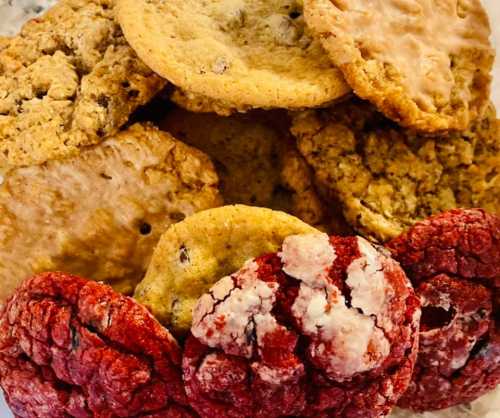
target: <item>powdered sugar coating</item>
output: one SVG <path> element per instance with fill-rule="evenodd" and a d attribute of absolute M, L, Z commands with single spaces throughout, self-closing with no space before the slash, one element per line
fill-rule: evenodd
<path fill-rule="evenodd" d="M 319 367 L 323 368 L 329 377 L 339 381 L 350 380 L 354 374 L 367 371 L 379 366 L 389 353 L 390 345 L 381 330 L 376 328 L 374 319 L 359 313 L 356 309 L 347 307 L 345 299 L 335 286 L 329 285 L 322 289 L 312 289 L 302 283 L 298 296 L 292 308 L 292 312 L 299 323 L 304 334 L 312 338 L 309 350 L 312 362 Z"/>
<path fill-rule="evenodd" d="M 198 303 L 192 333 L 186 343 L 183 361 L 184 380 L 191 405 L 201 417 L 257 417 L 268 418 L 288 416 L 377 418 L 387 414 L 407 387 L 415 360 L 420 312 L 419 303 L 403 271 L 393 260 L 360 238 L 328 237 L 322 233 L 287 237 L 280 252 L 263 256 L 247 262 L 241 270 L 216 284 Z M 271 296 L 261 298 L 260 306 L 248 302 L 252 294 L 255 300 L 264 287 Z M 234 318 L 228 321 L 230 309 L 238 310 L 238 327 L 227 326 Z"/>
<path fill-rule="evenodd" d="M 369 315 L 378 314 L 384 302 L 385 288 L 386 284 L 376 250 L 364 239 L 358 237 L 358 244 L 361 255 L 348 266 L 346 283 L 351 289 L 351 302 L 352 306 L 348 306 L 346 299 L 338 288 L 329 281 L 329 269 L 335 259 L 335 252 L 326 234 L 289 236 L 284 242 L 282 251 L 279 255 L 283 263 L 283 271 L 301 282 L 299 292 L 292 307 L 292 312 L 303 333 L 313 339 L 308 349 L 313 363 L 323 368 L 330 377 L 342 381 L 350 378 L 354 375 L 377 367 L 389 355 L 390 345 L 382 331 L 376 327 L 376 321 Z M 373 297 L 369 294 L 374 290 Z"/>
<path fill-rule="evenodd" d="M 353 307 L 358 308 L 366 315 L 379 315 L 383 310 L 386 300 L 386 290 L 388 286 L 379 257 L 379 254 L 371 244 L 363 238 L 357 237 L 361 257 L 356 259 L 348 266 L 346 283 L 351 289 L 351 302 Z"/>
<path fill-rule="evenodd" d="M 293 235 L 284 239 L 282 251 L 278 254 L 283 263 L 283 271 L 287 274 L 302 281 L 311 287 L 323 287 L 325 282 L 328 278 L 328 273 L 329 269 L 336 257 L 335 252 L 329 241 L 328 234 L 303 234 L 301 235 Z"/>
<path fill-rule="evenodd" d="M 213 286 L 210 293 L 203 295 L 193 312 L 193 325 L 191 331 L 194 336 L 207 345 L 213 348 L 218 348 L 229 354 L 251 358 L 253 354 L 253 346 L 249 336 L 254 332 L 260 333 L 264 332 L 258 329 L 261 324 L 268 330 L 269 324 L 273 319 L 270 313 L 275 301 L 275 294 L 278 287 L 276 283 L 266 283 L 258 279 L 257 270 L 259 265 L 250 259 L 242 269 L 230 277 L 223 278 Z"/>

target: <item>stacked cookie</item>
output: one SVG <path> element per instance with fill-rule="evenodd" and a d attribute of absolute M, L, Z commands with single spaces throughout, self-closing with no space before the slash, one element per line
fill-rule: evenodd
<path fill-rule="evenodd" d="M 500 123 L 489 97 L 494 53 L 489 41 L 489 22 L 479 0 L 216 0 L 61 0 L 44 15 L 27 23 L 18 36 L 0 39 L 0 170 L 6 178 L 0 189 L 0 307 L 26 276 L 48 271 L 62 271 L 108 283 L 121 293 L 132 294 L 177 335 L 184 335 L 192 326 L 192 313 L 203 295 L 222 277 L 237 273 L 249 258 L 263 265 L 279 263 L 283 243 L 289 235 L 328 232 L 334 251 L 360 253 L 363 247 L 339 236 L 358 234 L 377 244 L 387 244 L 424 300 L 462 288 L 475 298 L 490 301 L 480 309 L 462 306 L 459 330 L 476 339 L 465 344 L 475 367 L 451 366 L 444 371 L 421 365 L 401 405 L 419 410 L 436 409 L 472 400 L 497 384 L 500 343 L 497 335 L 498 271 L 485 269 L 498 258 L 500 199 Z M 410 363 L 404 366 L 407 382 L 393 378 L 374 383 L 374 396 L 386 397 L 378 403 L 368 396 L 364 405 L 344 400 L 366 383 L 355 373 L 348 378 L 313 372 L 321 399 L 311 400 L 305 388 L 291 404 L 289 415 L 354 416 L 356 408 L 370 418 L 388 413 L 406 388 L 415 361 L 417 342 L 405 335 Z M 419 263 L 439 264 L 435 271 L 452 276 L 438 282 L 409 273 L 422 250 L 413 239 L 424 230 L 439 255 L 427 255 Z M 261 270 L 257 281 L 280 283 L 285 273 L 290 277 L 285 292 L 295 292 L 300 276 L 273 270 L 272 280 Z M 199 395 L 193 408 L 204 417 L 216 412 Z M 292 327 L 289 310 L 275 313 L 281 325 Z M 402 329 L 414 327 L 418 309 L 408 306 L 416 317 L 401 319 Z M 391 365 L 374 361 L 376 373 L 391 374 Z M 190 376 L 191 391 L 203 391 L 201 380 Z M 438 245 L 431 239 L 441 227 L 448 233 Z M 435 398 L 424 399 L 437 381 L 442 383 Z M 444 338 L 435 338 L 429 344 L 440 354 Z M 435 324 L 426 317 L 423 331 L 431 333 Z M 451 268 L 454 251 L 465 259 Z M 304 347 L 302 332 L 310 339 L 305 324 L 296 347 Z M 199 348 L 205 357 L 210 335 Z M 446 211 L 437 221 L 422 221 Z M 273 261 L 258 259 L 273 252 Z M 345 280 L 346 261 L 338 280 Z M 470 330 L 469 318 L 481 329 Z M 406 355 L 392 352 L 399 363 Z M 349 310 L 351 293 L 344 294 Z M 490 347 L 487 361 L 480 356 Z M 400 343 L 391 335 L 391 347 Z M 379 258 L 390 257 L 382 249 Z"/>
<path fill-rule="evenodd" d="M 290 161 L 285 161 L 283 173 L 292 178 L 291 184 L 303 189 L 314 187 L 317 192 L 306 197 L 313 206 L 339 207 L 352 228 L 376 240 L 385 241 L 399 234 L 415 222 L 435 213 L 456 207 L 483 207 L 496 213 L 500 191 L 499 131 L 495 111 L 488 101 L 494 52 L 489 42 L 490 29 L 487 16 L 479 1 L 446 1 L 439 5 L 422 1 L 380 1 L 374 2 L 346 1 L 224 1 L 220 2 L 123 0 L 118 2 L 117 16 L 127 39 L 138 54 L 152 69 L 175 85 L 171 98 L 179 105 L 194 112 L 214 112 L 224 116 L 256 108 L 282 108 L 292 112 L 292 132 L 296 139 L 297 149 L 314 177 L 314 186 L 294 184 L 293 178 L 307 176 L 294 173 Z M 222 122 L 213 116 L 191 116 L 187 123 L 202 130 L 211 124 L 230 123 L 234 117 Z M 277 118 L 268 113 L 275 127 Z M 269 171 L 270 184 L 275 176 Z"/>

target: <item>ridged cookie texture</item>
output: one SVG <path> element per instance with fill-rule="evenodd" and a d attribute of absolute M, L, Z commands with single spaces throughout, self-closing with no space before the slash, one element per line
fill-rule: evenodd
<path fill-rule="evenodd" d="M 35 273 L 47 271 L 63 271 L 107 282 L 123 293 L 131 293 L 146 271 L 153 249 L 162 233 L 171 225 L 198 211 L 218 206 L 222 203 L 218 191 L 218 179 L 211 161 L 205 154 L 180 142 L 150 125 L 136 124 L 125 131 L 68 159 L 50 161 L 42 165 L 13 169 L 7 173 L 0 194 L 0 305 L 22 280 Z"/>
<path fill-rule="evenodd" d="M 310 111 L 296 115 L 292 130 L 297 139 L 298 149 L 314 170 L 317 182 L 334 198 L 342 203 L 345 217 L 354 228 L 367 236 L 383 241 L 393 238 L 417 222 L 433 214 L 457 207 L 481 207 L 493 213 L 499 213 L 500 201 L 500 122 L 496 117 L 494 109 L 490 106 L 486 117 L 463 133 L 453 133 L 448 136 L 426 137 L 404 130 L 386 118 L 365 102 L 356 101 L 319 111 Z"/>
<path fill-rule="evenodd" d="M 192 310 L 200 296 L 221 278 L 238 270 L 249 259 L 278 250 L 288 235 L 317 232 L 317 230 L 296 218 L 283 212 L 241 205 L 234 205 L 207 210 L 196 214 L 172 226 L 165 232 L 156 248 L 145 278 L 137 287 L 134 297 L 142 304 L 148 307 L 155 316 L 175 333 L 180 334 L 187 332 L 191 326 Z"/>
<path fill-rule="evenodd" d="M 28 22 L 18 36 L 1 41 L 0 50 L 0 166 L 25 166 L 75 154 L 80 148 L 101 142 L 105 137 L 116 133 L 128 120 L 131 113 L 139 106 L 149 101 L 167 82 L 153 73 L 137 56 L 127 43 L 114 19 L 114 4 L 112 0 L 62 0 L 41 17 Z"/>
<path fill-rule="evenodd" d="M 339 70 L 334 67 L 320 43 L 310 36 L 303 19 L 302 2 L 294 0 L 234 0 L 212 1 L 186 0 L 117 0 L 117 16 L 127 39 L 138 54 L 148 65 L 187 94 L 183 99 L 196 101 L 190 107 L 199 106 L 200 99 L 206 108 L 210 98 L 219 110 L 228 109 L 226 113 L 236 110 L 242 111 L 252 108 L 297 108 L 318 106 L 332 101 L 350 92 Z"/>
<path fill-rule="evenodd" d="M 346 79 L 357 95 L 372 102 L 387 116 L 402 125 L 430 133 L 451 130 L 466 130 L 472 121 L 481 117 L 488 103 L 494 52 L 489 42 L 490 30 L 488 17 L 479 0 L 442 0 L 438 1 L 422 0 L 304 0 L 304 10 L 306 23 L 328 52 L 331 59 L 342 71 Z"/>

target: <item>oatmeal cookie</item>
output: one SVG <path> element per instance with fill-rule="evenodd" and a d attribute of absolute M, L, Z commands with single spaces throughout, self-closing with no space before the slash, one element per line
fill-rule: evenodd
<path fill-rule="evenodd" d="M 489 41 L 490 29 L 487 15 L 479 0 L 447 0 L 436 2 L 424 0 L 378 0 L 372 3 L 361 0 L 304 0 L 305 21 L 327 51 L 333 63 L 338 66 L 357 95 L 372 102 L 388 117 L 402 125 L 426 132 L 467 129 L 472 121 L 481 116 L 488 102 L 494 53 Z"/>
<path fill-rule="evenodd" d="M 500 121 L 496 119 L 494 108 L 490 107 L 486 118 L 475 124 L 467 132 L 432 138 L 416 135 L 400 128 L 377 112 L 368 103 L 350 102 L 325 110 L 311 111 L 296 115 L 292 130 L 298 140 L 298 148 L 307 161 L 314 169 L 317 181 L 328 191 L 332 198 L 337 199 L 342 203 L 345 217 L 353 227 L 370 237 L 385 241 L 398 235 L 417 221 L 435 213 L 458 207 L 481 207 L 498 214 L 500 205 Z"/>
<path fill-rule="evenodd" d="M 13 169 L 6 174 L 5 182 L 0 188 L 0 305 L 23 279 L 34 273 L 59 270 L 109 283 L 121 292 L 132 293 L 136 283 L 142 279 L 157 241 L 168 226 L 198 211 L 217 206 L 221 203 L 215 170 L 207 156 L 149 125 L 134 125 L 127 130 L 69 159 L 49 161 L 43 165 Z"/>
<path fill-rule="evenodd" d="M 119 0 L 117 4 L 119 21 L 127 39 L 138 54 L 150 67 L 184 91 L 202 98 L 202 102 L 208 98 L 224 108 L 243 111 L 249 108 L 298 108 L 322 105 L 346 94 L 350 91 L 339 70 L 334 67 L 320 43 L 310 36 L 303 19 L 301 0 L 231 0 L 203 2 L 196 0 Z"/>
<path fill-rule="evenodd" d="M 218 417 L 264 418 L 295 417 L 377 418 L 387 415 L 409 384 L 417 355 L 420 304 L 404 271 L 385 251 L 379 251 L 361 237 L 334 237 L 316 233 L 289 236 L 284 241 L 280 251 L 248 260 L 238 271 L 221 279 L 200 298 L 194 310 L 191 334 L 186 343 L 183 358 L 183 376 L 190 404 L 203 418 Z"/>
<path fill-rule="evenodd" d="M 179 109 L 173 109 L 160 124 L 160 128 L 165 129 L 184 142 L 201 150 L 209 155 L 215 163 L 219 176 L 221 184 L 220 188 L 226 204 L 233 204 L 238 203 L 255 206 L 261 206 L 285 210 L 289 209 L 286 193 L 280 185 L 280 158 L 288 138 L 268 123 L 261 114 L 253 112 L 242 115 L 235 115 L 228 117 L 221 117 L 214 114 L 195 114 Z"/>
<path fill-rule="evenodd" d="M 192 310 L 198 298 L 222 277 L 239 269 L 247 259 L 278 250 L 287 235 L 314 232 L 318 230 L 290 215 L 277 211 L 240 205 L 234 205 L 200 212 L 171 227 L 165 232 L 156 248 L 145 278 L 137 287 L 134 297 L 141 303 L 148 307 L 159 320 L 177 333 L 184 333 L 190 329 L 192 318 Z"/>
<path fill-rule="evenodd" d="M 8 44 L 0 48 L 0 166 L 21 166 L 42 163 L 48 160 L 72 155 L 82 148 L 102 141 L 106 136 L 115 134 L 137 107 L 149 101 L 167 82 L 153 73 L 136 55 L 126 42 L 114 18 L 113 0 L 62 0 L 44 15 L 27 23 L 18 36 L 9 39 Z"/>
<path fill-rule="evenodd" d="M 289 119 L 284 112 L 276 111 L 270 112 L 252 111 L 246 114 L 233 115 L 229 117 L 221 117 L 214 114 L 195 114 L 176 108 L 167 114 L 160 124 L 161 128 L 170 132 L 178 139 L 201 150 L 209 155 L 214 162 L 220 179 L 220 188 L 226 204 L 241 204 L 264 207 L 284 211 L 297 217 L 307 223 L 318 227 L 330 233 L 344 233 L 348 230 L 339 205 L 326 204 L 319 195 L 313 181 L 313 174 L 291 140 L 289 132 Z"/>

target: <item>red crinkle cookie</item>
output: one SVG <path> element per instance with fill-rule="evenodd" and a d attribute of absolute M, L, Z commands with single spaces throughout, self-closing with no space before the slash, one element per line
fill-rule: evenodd
<path fill-rule="evenodd" d="M 25 281 L 0 312 L 0 385 L 4 391 L 7 402 L 17 417 L 48 417 L 52 418 L 85 417 L 135 417 L 178 418 L 195 416 L 187 405 L 180 369 L 181 351 L 173 337 L 145 309 L 130 298 L 120 295 L 107 286 L 77 277 L 59 273 L 46 273 Z"/>
<path fill-rule="evenodd" d="M 399 261 L 416 287 L 416 292 L 421 298 L 423 306 L 418 360 L 409 390 L 400 401 L 400 406 L 420 411 L 440 409 L 473 400 L 500 384 L 500 218 L 479 209 L 455 210 L 435 216 L 417 224 L 406 233 L 395 239 L 387 245 L 394 257 Z"/>
<path fill-rule="evenodd" d="M 331 417 L 379 417 L 388 413 L 406 389 L 411 377 L 417 352 L 420 304 L 404 272 L 394 260 L 359 237 L 341 238 L 318 234 L 290 236 L 284 242 L 281 252 L 267 255 L 248 261 L 241 270 L 220 280 L 197 302 L 191 334 L 186 343 L 183 360 L 184 379 L 190 404 L 203 417 L 259 417 L 266 418 L 290 416 Z"/>

